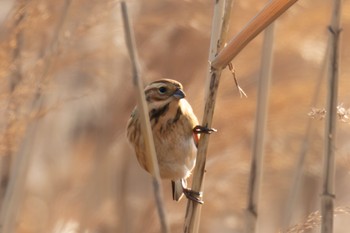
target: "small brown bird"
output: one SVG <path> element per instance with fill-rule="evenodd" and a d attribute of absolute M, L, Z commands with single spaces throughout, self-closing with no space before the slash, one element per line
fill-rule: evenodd
<path fill-rule="evenodd" d="M 186 197 L 196 202 L 203 203 L 199 193 L 193 191 L 187 188 L 186 179 L 190 176 L 191 172 L 195 165 L 199 133 L 210 133 L 216 130 L 210 129 L 198 125 L 198 121 L 190 105 L 185 99 L 185 94 L 181 83 L 170 79 L 163 79 L 150 83 L 145 89 L 145 94 L 148 105 L 149 113 L 156 151 L 159 165 L 160 175 L 162 179 L 169 179 L 172 181 L 173 199 L 179 201 L 184 193 Z M 147 167 L 144 142 L 142 135 L 138 109 L 135 107 L 128 122 L 127 129 L 127 137 L 134 148 L 139 164 L 149 173 L 151 168 Z"/>

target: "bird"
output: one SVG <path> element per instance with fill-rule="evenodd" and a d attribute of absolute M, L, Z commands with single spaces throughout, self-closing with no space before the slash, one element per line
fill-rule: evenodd
<path fill-rule="evenodd" d="M 185 99 L 186 95 L 180 82 L 170 79 L 160 79 L 149 84 L 144 88 L 145 97 L 149 111 L 149 116 L 159 168 L 160 178 L 171 180 L 173 200 L 179 201 L 184 195 L 189 199 L 198 203 L 202 204 L 201 193 L 187 188 L 187 179 L 190 175 L 195 165 L 199 138 L 201 133 L 205 133 L 209 134 L 217 130 L 211 129 L 199 125 L 198 120 L 189 102 Z M 141 130 L 140 114 L 136 105 L 132 112 L 127 124 L 127 137 L 135 152 L 138 161 L 142 168 L 150 173 L 150 168 L 146 160 L 146 155 L 144 141 Z"/>

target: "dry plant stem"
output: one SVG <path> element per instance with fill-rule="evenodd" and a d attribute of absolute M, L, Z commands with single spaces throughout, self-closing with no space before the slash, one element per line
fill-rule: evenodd
<path fill-rule="evenodd" d="M 163 202 L 162 190 L 161 181 L 158 164 L 150 123 L 149 116 L 149 112 L 145 98 L 142 81 L 140 76 L 138 55 L 136 49 L 134 34 L 133 32 L 128 14 L 126 3 L 122 0 L 121 5 L 123 21 L 124 26 L 125 38 L 131 61 L 132 64 L 133 82 L 137 96 L 137 106 L 140 112 L 141 122 L 141 129 L 142 133 L 145 143 L 148 167 L 152 169 L 150 171 L 153 176 L 153 181 L 155 197 L 159 216 L 161 225 L 161 232 L 166 233 L 170 231 L 167 219 Z"/>
<path fill-rule="evenodd" d="M 265 139 L 266 121 L 268 110 L 268 103 L 269 89 L 271 77 L 271 71 L 273 60 L 274 25 L 273 23 L 265 30 L 261 62 L 261 67 L 257 100 L 256 118 L 252 157 L 250 171 L 250 176 L 248 190 L 248 197 L 246 225 L 246 232 L 251 233 L 255 232 L 258 218 L 258 207 L 260 183 L 262 176 L 262 171 Z"/>
<path fill-rule="evenodd" d="M 211 60 L 211 64 L 214 69 L 225 68 L 231 60 L 253 39 L 262 31 L 283 13 L 298 0 L 273 0 L 266 5 L 263 10 L 258 13 L 227 45 L 218 55 L 215 59 Z"/>
<path fill-rule="evenodd" d="M 219 0 L 215 2 L 214 9 L 214 14 L 212 24 L 211 39 L 209 53 L 209 60 L 213 59 L 224 46 L 225 34 L 226 36 L 233 0 Z M 214 70 L 210 68 L 207 79 L 209 84 L 206 95 L 206 101 L 203 118 L 202 125 L 209 128 L 211 127 L 214 111 L 216 96 L 221 74 L 221 69 Z M 196 165 L 193 174 L 192 190 L 199 192 L 202 192 L 202 187 L 204 179 L 206 156 L 209 140 L 209 134 L 203 134 L 200 139 L 198 147 Z M 184 229 L 184 233 L 194 233 L 198 232 L 199 228 L 201 208 L 201 204 L 190 200 L 188 200 L 185 218 Z"/>
<path fill-rule="evenodd" d="M 286 203 L 285 212 L 283 218 L 283 226 L 282 224 L 283 229 L 288 229 L 289 225 L 292 218 L 292 215 L 295 211 L 296 203 L 296 199 L 300 189 L 302 181 L 302 178 L 305 161 L 311 139 L 312 127 L 312 123 L 314 119 L 310 117 L 308 120 L 301 146 L 298 159 L 295 166 L 293 174 L 293 178 L 291 186 Z M 325 53 L 321 67 L 323 68 L 319 72 L 318 79 L 316 84 L 314 88 L 314 94 L 311 102 L 310 107 L 316 106 L 320 96 L 320 92 L 322 83 L 326 76 L 327 69 L 327 60 L 329 51 L 329 47 L 328 45 Z"/>
<path fill-rule="evenodd" d="M 203 134 L 200 139 L 198 147 L 196 165 L 194 170 L 193 177 L 192 190 L 199 192 L 203 192 L 202 189 L 204 178 L 206 159 L 207 149 L 209 141 L 209 134 Z M 214 111 L 216 96 L 221 74 L 221 70 L 212 70 L 211 75 L 209 95 L 207 98 L 202 124 L 210 128 L 212 121 Z M 199 231 L 200 217 L 201 209 L 202 205 L 198 203 L 191 200 L 188 200 L 185 218 L 184 231 L 186 233 L 196 233 Z"/>
<path fill-rule="evenodd" d="M 244 91 L 240 86 L 236 77 L 236 73 L 234 68 L 232 64 L 232 62 L 230 62 L 229 64 L 228 62 L 228 67 L 231 72 L 232 75 L 236 86 L 238 90 L 240 97 L 242 98 L 243 96 L 247 98 L 247 94 Z"/>
<path fill-rule="evenodd" d="M 341 0 L 333 0 L 333 6 L 331 24 L 329 27 L 329 38 L 330 48 L 329 55 L 328 84 L 327 111 L 325 131 L 325 145 L 323 167 L 322 195 L 321 200 L 321 214 L 322 218 L 321 229 L 321 233 L 329 233 L 333 232 L 334 203 L 335 195 L 334 185 L 335 181 L 335 166 L 336 132 L 337 110 L 338 83 L 339 69 L 339 41 L 341 29 L 340 28 L 341 4 Z"/>

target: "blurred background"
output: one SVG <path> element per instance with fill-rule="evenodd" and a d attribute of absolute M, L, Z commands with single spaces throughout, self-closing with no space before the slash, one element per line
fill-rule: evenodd
<path fill-rule="evenodd" d="M 126 139 L 125 126 L 136 101 L 131 79 L 130 65 L 124 41 L 119 1 L 112 0 L 59 0 L 0 0 L 0 171 L 1 176 L 0 201 L 3 216 L 13 212 L 13 233 L 55 233 L 78 232 L 90 233 L 131 232 L 160 232 L 150 176 L 140 168 Z M 282 228 L 294 170 L 299 157 L 308 122 L 312 124 L 300 189 L 297 193 L 290 226 L 305 222 L 309 214 L 319 210 L 324 142 L 324 120 L 317 116 L 312 120 L 308 114 L 315 108 L 322 110 L 326 105 L 325 57 L 332 4 L 330 0 L 310 0 L 298 2 L 279 18 L 275 25 L 274 62 L 269 101 L 264 164 L 259 210 L 258 232 L 276 232 Z M 217 99 L 213 125 L 219 132 L 211 136 L 208 152 L 200 232 L 243 232 L 254 127 L 256 114 L 256 98 L 261 56 L 262 34 L 245 48 L 233 62 L 240 85 L 247 92 L 248 98 L 240 98 L 230 71 L 224 70 Z M 199 119 L 203 116 L 205 83 L 208 66 L 208 57 L 213 1 L 195 0 L 178 1 L 172 0 L 127 1 L 133 22 L 145 83 L 161 78 L 171 78 L 182 82 L 188 99 Z M 335 219 L 335 233 L 349 232 L 350 184 L 350 123 L 339 120 L 336 154 L 336 206 L 340 210 Z M 339 89 L 339 102 L 346 109 L 350 108 L 350 45 L 350 1 L 344 0 L 342 12 L 342 38 Z M 236 0 L 233 6 L 230 25 L 229 38 L 235 35 L 268 1 L 248 0 Z M 172 200 L 169 181 L 164 181 L 164 200 L 172 232 L 182 232 L 187 200 L 177 203 Z M 319 232 L 319 224 L 313 224 L 313 229 L 293 232 Z M 7 190 L 11 191 L 10 198 L 4 199 Z"/>

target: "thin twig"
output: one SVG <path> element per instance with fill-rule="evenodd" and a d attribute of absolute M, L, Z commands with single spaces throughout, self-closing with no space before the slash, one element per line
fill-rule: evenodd
<path fill-rule="evenodd" d="M 333 9 L 331 23 L 329 27 L 329 41 L 330 45 L 329 58 L 328 88 L 327 107 L 325 131 L 325 146 L 323 166 L 323 171 L 321 205 L 321 213 L 322 217 L 321 230 L 322 233 L 329 233 L 333 232 L 333 225 L 334 205 L 335 193 L 334 189 L 335 167 L 336 133 L 337 111 L 338 87 L 339 65 L 339 40 L 341 29 L 340 30 L 341 7 L 341 0 L 333 0 Z"/>
<path fill-rule="evenodd" d="M 233 4 L 232 0 L 219 0 L 215 2 L 213 19 L 212 24 L 211 38 L 209 54 L 209 60 L 212 60 L 223 47 L 225 38 L 227 31 L 232 5 Z M 207 78 L 209 84 L 206 95 L 206 101 L 202 125 L 210 128 L 211 127 L 214 111 L 216 96 L 221 74 L 221 69 L 215 69 L 210 68 Z M 199 192 L 202 192 L 202 187 L 204 178 L 207 148 L 209 141 L 209 135 L 205 134 L 201 136 L 198 147 L 196 166 L 194 170 L 193 177 L 192 190 Z M 201 208 L 201 204 L 188 200 L 185 219 L 184 230 L 185 233 L 194 233 L 198 232 L 200 219 Z"/>
<path fill-rule="evenodd" d="M 262 10 L 243 28 L 213 60 L 210 60 L 213 68 L 218 69 L 226 67 L 231 60 L 233 60 L 236 55 L 253 39 L 262 31 L 283 13 L 298 0 L 273 0 L 266 5 L 263 10 Z"/>
<path fill-rule="evenodd" d="M 252 157 L 251 162 L 248 195 L 246 227 L 246 232 L 251 233 L 255 232 L 258 218 L 258 207 L 260 183 L 262 176 L 262 171 L 264 150 L 265 138 L 266 122 L 268 110 L 268 100 L 271 75 L 271 71 L 273 60 L 274 25 L 273 23 L 265 30 L 261 62 L 261 68 L 258 89 L 257 104 L 256 113 L 255 132 L 254 136 Z"/>
<path fill-rule="evenodd" d="M 286 206 L 283 218 L 283 224 L 282 226 L 285 230 L 289 225 L 292 218 L 292 215 L 295 211 L 296 203 L 296 199 L 300 189 L 302 181 L 302 177 L 304 170 L 305 161 L 311 139 L 312 129 L 312 122 L 314 121 L 314 117 L 310 116 L 308 120 L 306 129 L 305 130 L 304 136 L 301 141 L 300 151 L 298 154 L 298 158 L 294 167 L 293 174 L 293 179 L 290 186 L 290 189 L 286 203 Z M 320 96 L 320 91 L 322 83 L 326 76 L 327 66 L 327 61 L 329 49 L 328 45 L 325 53 L 321 67 L 323 68 L 319 72 L 317 83 L 315 85 L 314 90 L 314 94 L 310 104 L 311 107 L 316 106 Z M 323 114 L 319 113 L 317 114 Z"/>
<path fill-rule="evenodd" d="M 165 233 L 170 232 L 165 210 L 163 202 L 163 198 L 161 182 L 158 163 L 155 149 L 153 137 L 150 124 L 148 107 L 145 98 L 142 81 L 140 75 L 139 61 L 135 43 L 135 40 L 133 31 L 128 14 L 126 3 L 122 0 L 121 5 L 124 26 L 125 38 L 131 61 L 132 64 L 133 82 L 137 95 L 137 106 L 140 112 L 141 122 L 141 129 L 142 133 L 145 143 L 148 167 L 150 168 L 150 171 L 153 176 L 153 182 L 156 204 L 160 220 L 161 226 L 161 232 Z"/>
<path fill-rule="evenodd" d="M 240 86 L 237 79 L 235 70 L 232 64 L 232 63 L 231 61 L 228 65 L 228 67 L 233 77 L 236 87 L 238 90 L 240 97 L 242 98 L 243 96 L 247 98 L 247 94 L 244 91 Z"/>

